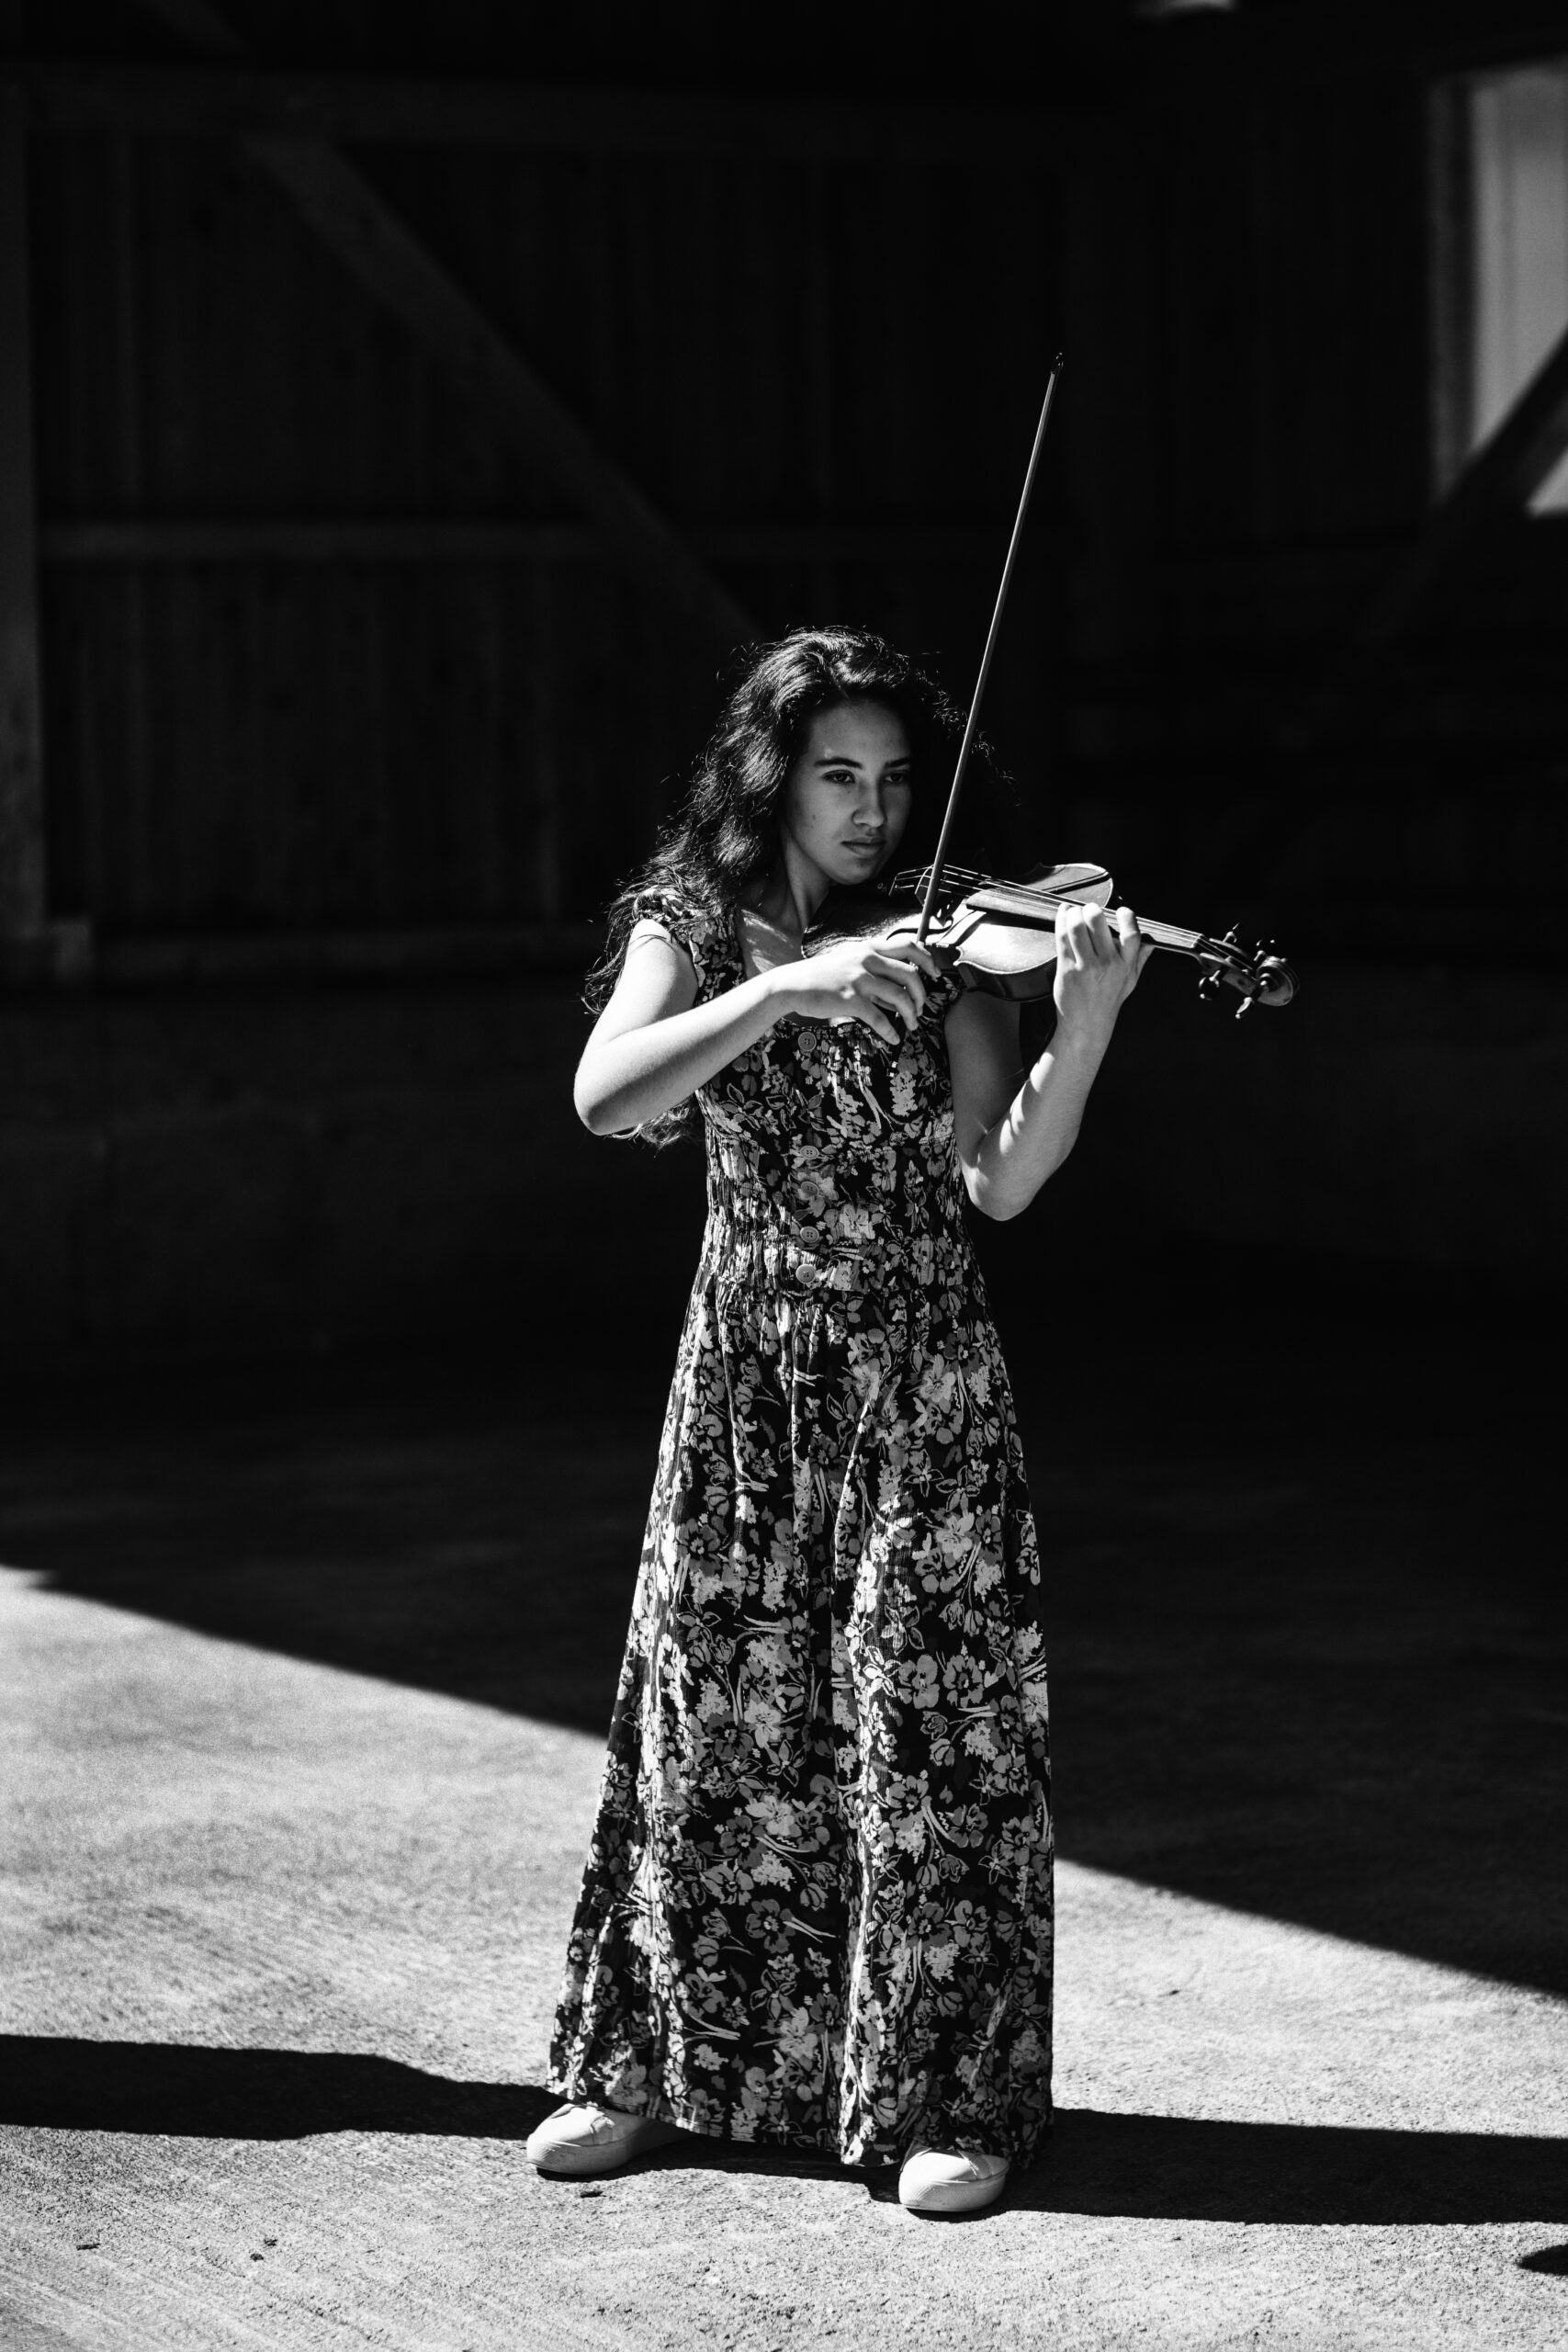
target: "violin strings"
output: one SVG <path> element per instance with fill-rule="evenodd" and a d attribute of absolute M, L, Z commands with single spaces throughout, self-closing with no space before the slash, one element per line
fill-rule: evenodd
<path fill-rule="evenodd" d="M 1199 944 L 1206 934 L 1168 924 L 1155 919 L 1139 918 L 1138 926 L 1141 935 L 1156 944 L 1185 952 L 1198 953 Z M 1041 906 L 1074 905 L 1081 902 L 1043 892 L 1031 894 Z"/>
<path fill-rule="evenodd" d="M 1082 899 L 1027 884 L 1010 883 L 999 887 L 1007 896 L 1028 899 L 1041 907 L 1082 904 Z M 1195 943 L 1206 934 L 1167 923 L 1156 919 L 1140 919 L 1139 927 L 1144 935 L 1167 944 Z M 950 869 L 950 878 L 963 884 L 970 878 L 959 869 Z M 987 887 L 983 877 L 976 876 L 975 881 L 982 888 Z"/>
<path fill-rule="evenodd" d="M 1222 944 L 1205 933 L 1151 919 L 1140 919 L 1138 926 L 1141 935 L 1159 946 L 1200 957 L 1205 953 L 1219 949 Z M 1025 899 L 1043 909 L 1084 903 L 1061 893 L 1049 891 L 1036 885 L 1010 883 L 998 887 L 1009 897 Z M 986 878 L 960 868 L 948 868 L 948 879 L 962 886 L 987 888 Z M 1250 962 L 1244 950 L 1230 949 L 1231 968 L 1248 966 Z"/>

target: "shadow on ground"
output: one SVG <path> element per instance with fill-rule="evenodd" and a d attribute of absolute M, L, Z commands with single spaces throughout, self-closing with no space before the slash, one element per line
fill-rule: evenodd
<path fill-rule="evenodd" d="M 1561 2140 L 1209 2121 L 1062 2109 L 1045 2158 L 1010 2184 L 1009 2203 L 1021 2210 L 1144 2218 L 1367 2226 L 1568 2221 L 1568 2146 Z M 0 2122 L 49 2128 L 235 2140 L 278 2140 L 348 2132 L 521 2141 L 556 2103 L 537 2087 L 451 2081 L 384 2058 L 349 2054 L 0 2037 Z M 692 2167 L 835 2175 L 837 2166 L 691 2139 L 644 2160 L 645 2168 Z M 892 2171 L 861 2175 L 874 2199 L 896 2197 Z M 1551 2249 L 1531 2263 L 1550 2267 Z"/>
<path fill-rule="evenodd" d="M 1055 1319 L 1013 1305 L 1004 1318 L 1048 1570 L 1061 1849 L 1071 1859 L 1219 1902 L 1559 1993 L 1568 1993 L 1568 1679 L 1554 1476 L 1558 1407 L 1539 1366 L 1498 1324 L 1335 1296 L 1235 1295 L 1223 1331 L 1198 1293 L 1167 1287 L 1158 1324 L 1100 1301 Z M 460 1362 L 446 1357 L 165 1379 L 60 1402 L 17 1424 L 0 1488 L 0 1557 L 66 1592 L 202 1631 L 603 1734 L 608 1716 L 654 1460 L 672 1334 L 662 1319 L 639 1348 L 579 1356 Z"/>

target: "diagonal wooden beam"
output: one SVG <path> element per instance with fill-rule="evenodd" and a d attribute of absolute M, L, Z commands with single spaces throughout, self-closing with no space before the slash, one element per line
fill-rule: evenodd
<path fill-rule="evenodd" d="M 502 435 L 535 460 L 570 501 L 593 517 L 611 552 L 676 610 L 728 648 L 758 633 L 746 612 L 445 271 L 344 158 L 324 143 L 303 140 L 246 139 L 242 144 L 321 238 L 418 340 Z"/>
<path fill-rule="evenodd" d="M 1315 742 L 1345 722 L 1389 651 L 1419 626 L 1474 546 L 1501 517 L 1525 504 L 1550 475 L 1568 447 L 1568 336 L 1566 330 L 1504 417 L 1472 457 L 1380 594 L 1309 710 L 1302 741 Z"/>
<path fill-rule="evenodd" d="M 351 164 L 326 141 L 311 138 L 246 135 L 238 143 L 321 239 L 485 414 L 494 431 L 536 463 L 572 503 L 592 517 L 612 557 L 652 590 L 668 608 L 724 651 L 759 633 L 750 616 Z M 232 59 L 246 54 L 232 28 L 202 0 L 140 0 L 142 6 L 207 55 Z"/>

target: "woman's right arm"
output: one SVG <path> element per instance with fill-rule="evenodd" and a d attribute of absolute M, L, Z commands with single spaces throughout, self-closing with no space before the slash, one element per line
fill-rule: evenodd
<path fill-rule="evenodd" d="M 699 1005 L 695 972 L 690 957 L 661 931 L 646 922 L 634 928 L 615 989 L 594 1028 L 577 1070 L 573 1099 L 581 1122 L 594 1134 L 622 1134 L 674 1108 L 789 1013 L 860 1021 L 891 1045 L 899 1043 L 898 1022 L 912 1029 L 924 1004 L 924 978 L 937 969 L 926 951 L 910 941 L 848 941 L 802 961 L 766 970 Z"/>

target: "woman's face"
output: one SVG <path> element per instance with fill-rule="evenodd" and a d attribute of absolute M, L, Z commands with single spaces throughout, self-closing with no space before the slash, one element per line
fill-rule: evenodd
<path fill-rule="evenodd" d="M 812 715 L 803 746 L 789 772 L 781 798 L 779 821 L 787 860 L 796 877 L 819 898 L 830 888 L 866 886 L 894 853 L 907 827 L 912 795 L 911 749 L 904 723 L 896 711 L 874 701 L 858 700 L 836 704 Z"/>

